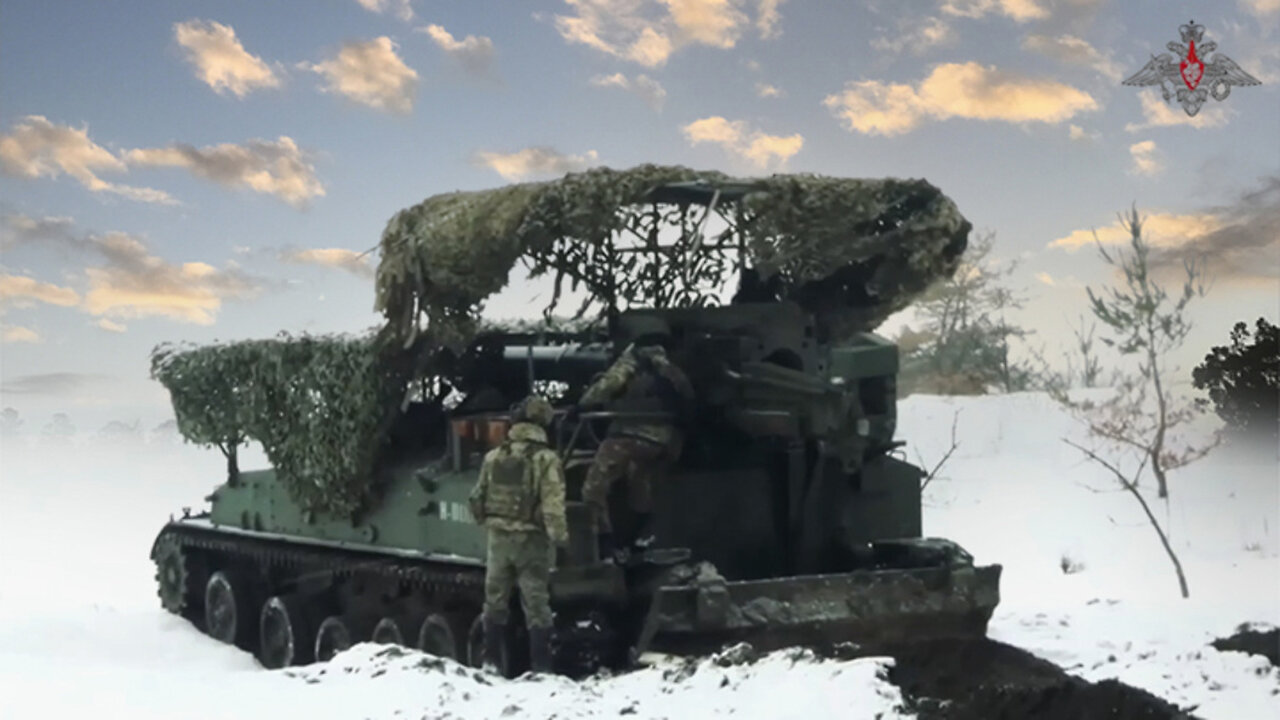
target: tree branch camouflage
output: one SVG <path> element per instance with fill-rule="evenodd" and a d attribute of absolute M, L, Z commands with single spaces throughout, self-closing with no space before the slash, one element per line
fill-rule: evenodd
<path fill-rule="evenodd" d="M 737 271 L 749 267 L 776 279 L 782 299 L 793 299 L 815 315 L 832 340 L 875 326 L 908 303 L 936 279 L 954 273 L 971 227 L 947 197 L 923 180 L 862 180 L 791 174 L 749 181 L 676 166 L 642 165 L 628 170 L 594 169 L 552 181 L 436 195 L 391 217 L 381 238 L 375 307 L 387 320 L 380 332 L 364 338 L 288 336 L 185 349 L 162 346 L 153 352 L 152 373 L 170 392 L 180 432 L 191 442 L 224 448 L 234 478 L 234 448 L 249 438 L 261 442 L 281 481 L 304 509 L 336 515 L 355 515 L 373 499 L 376 463 L 411 380 L 447 374 L 448 361 L 480 332 L 510 324 L 479 319 L 485 299 L 503 288 L 515 263 L 524 262 L 534 277 L 554 273 L 555 290 L 542 322 L 523 325 L 529 331 L 595 328 L 625 306 L 672 307 L 713 304 Z M 586 288 L 589 301 L 570 318 L 551 317 L 567 279 L 572 289 Z M 702 237 L 703 221 L 714 212 L 729 228 L 714 238 Z M 672 183 L 702 182 L 702 186 L 672 189 Z"/>
<path fill-rule="evenodd" d="M 234 447 L 248 439 L 260 441 L 280 480 L 306 510 L 347 516 L 359 511 L 372 489 L 373 469 L 391 411 L 398 408 L 410 375 L 380 355 L 375 338 L 289 336 L 282 333 L 278 338 L 183 348 L 162 345 L 152 352 L 152 376 L 169 390 L 180 432 L 191 442 L 234 453 Z"/>
<path fill-rule="evenodd" d="M 670 259 L 699 270 L 691 276 L 667 276 L 662 283 L 647 282 L 640 260 L 620 257 L 616 240 L 622 234 L 644 235 L 649 232 L 635 206 L 652 205 L 649 194 L 658 186 L 701 180 L 711 188 L 746 188 L 746 193 L 720 203 L 734 206 L 731 227 L 743 240 L 746 264 L 781 280 L 782 294 L 811 310 L 836 338 L 874 327 L 907 304 L 934 280 L 954 272 L 971 226 L 947 197 L 923 180 L 833 178 L 814 175 L 778 175 L 756 180 L 740 180 L 712 171 L 696 171 L 676 166 L 642 165 L 622 172 L 601 167 L 548 182 L 518 184 L 492 190 L 439 194 L 397 214 L 389 222 L 382 237 L 375 309 L 387 317 L 387 332 L 399 339 L 414 338 L 420 315 L 439 338 L 450 345 L 463 343 L 473 333 L 485 298 L 503 288 L 514 264 L 524 260 L 535 277 L 554 272 L 555 292 L 547 313 L 555 307 L 566 279 L 574 289 L 583 285 L 605 313 L 630 305 L 656 307 L 706 304 L 707 298 L 695 286 L 724 287 L 738 267 L 724 262 L 699 265 L 700 256 L 714 255 L 714 249 L 676 242 L 686 257 Z"/>

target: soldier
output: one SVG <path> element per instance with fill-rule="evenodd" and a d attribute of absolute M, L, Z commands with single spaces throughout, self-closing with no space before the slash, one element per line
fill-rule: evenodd
<path fill-rule="evenodd" d="M 529 633 L 531 662 L 534 672 L 549 672 L 552 617 L 549 600 L 549 579 L 553 562 L 561 562 L 568 542 L 563 468 L 557 453 L 549 446 L 545 429 L 555 414 L 548 400 L 533 394 L 516 406 L 506 441 L 486 454 L 475 486 L 468 501 L 475 520 L 487 528 L 488 548 L 483 616 L 485 656 L 485 668 L 496 672 L 501 665 L 500 647 L 505 634 L 512 588 L 518 584 Z"/>
<path fill-rule="evenodd" d="M 620 477 L 626 475 L 629 505 L 638 517 L 638 531 L 631 546 L 634 550 L 640 546 L 652 512 L 652 486 L 654 479 L 679 458 L 683 445 L 682 421 L 686 418 L 694 396 L 693 388 L 685 373 L 667 358 L 665 345 L 670 343 L 669 327 L 660 319 L 647 319 L 635 342 L 628 346 L 612 366 L 585 391 L 578 404 L 580 408 L 614 400 L 608 407 L 621 412 L 664 412 L 673 414 L 678 421 L 655 419 L 615 419 L 598 449 L 582 489 L 583 499 L 591 509 L 601 558 L 607 560 L 615 554 L 613 527 L 608 510 L 610 485 Z"/>

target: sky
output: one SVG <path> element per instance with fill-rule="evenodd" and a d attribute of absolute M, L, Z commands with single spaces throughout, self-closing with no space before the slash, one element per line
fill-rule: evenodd
<path fill-rule="evenodd" d="M 0 402 L 21 412 L 29 432 L 64 411 L 83 433 L 116 419 L 150 428 L 172 416 L 163 387 L 149 379 L 148 355 L 158 343 L 270 337 L 280 332 L 360 332 L 375 326 L 373 279 L 380 233 L 394 213 L 438 193 L 547 179 L 595 166 L 678 164 L 745 177 L 797 171 L 849 177 L 925 178 L 951 197 L 979 234 L 992 233 L 998 258 L 1019 263 L 1011 284 L 1029 299 L 1018 320 L 1036 330 L 1035 342 L 1054 357 L 1070 340 L 1069 324 L 1086 311 L 1085 289 L 1115 282 L 1092 243 L 1120 243 L 1117 214 L 1136 206 L 1163 264 L 1196 254 L 1208 259 L 1210 294 L 1193 304 L 1194 329 L 1177 361 L 1186 372 L 1239 321 L 1280 314 L 1280 1 L 928 0 L 833 3 L 798 0 L 566 0 L 562 1 L 316 0 L 307 3 L 5 0 L 0 9 Z M 1191 117 L 1155 89 L 1121 85 L 1192 20 L 1205 26 L 1205 38 L 1263 84 L 1233 89 Z M 510 286 L 488 305 L 498 317 L 532 316 L 547 292 L 513 272 Z"/>

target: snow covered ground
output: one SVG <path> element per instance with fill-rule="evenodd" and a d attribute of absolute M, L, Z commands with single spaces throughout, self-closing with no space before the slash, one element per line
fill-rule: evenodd
<path fill-rule="evenodd" d="M 502 681 L 421 654 L 361 645 L 326 664 L 285 671 L 263 671 L 249 655 L 215 643 L 159 609 L 147 550 L 161 523 L 184 506 L 199 507 L 222 470 L 219 454 L 187 447 L 57 448 L 30 442 L 0 447 L 0 718 L 387 718 L 598 717 L 885 718 L 912 717 L 895 709 L 902 697 L 882 676 L 887 660 L 823 661 L 796 651 L 778 652 L 754 664 L 722 667 L 709 659 L 690 666 L 672 664 L 579 684 L 557 677 Z M 1208 643 L 1247 621 L 1280 624 L 1280 491 L 1276 452 L 1247 454 L 1225 449 L 1171 477 L 1171 504 L 1151 501 L 1186 569 L 1192 598 L 1181 600 L 1169 561 L 1136 502 L 1060 438 L 1085 439 L 1074 422 L 1040 394 L 978 398 L 911 397 L 900 403 L 900 437 L 931 466 L 948 447 L 953 413 L 959 409 L 958 450 L 926 492 L 925 534 L 954 538 L 981 562 L 1004 564 L 1003 598 L 991 625 L 991 637 L 1030 650 L 1092 681 L 1115 677 L 1181 705 L 1196 705 L 1199 717 L 1244 720 L 1280 717 L 1280 672 L 1258 657 L 1214 650 Z"/>

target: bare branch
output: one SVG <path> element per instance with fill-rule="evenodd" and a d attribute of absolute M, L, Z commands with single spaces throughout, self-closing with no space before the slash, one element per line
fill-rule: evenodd
<path fill-rule="evenodd" d="M 956 439 L 956 431 L 960 412 L 958 409 L 953 416 L 953 422 L 951 428 L 951 442 L 950 447 L 934 467 L 927 475 L 921 485 L 922 492 L 936 476 L 939 471 L 958 447 L 958 443 Z"/>

